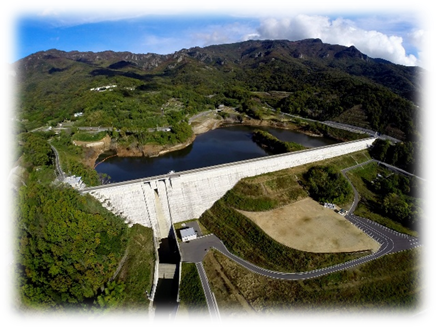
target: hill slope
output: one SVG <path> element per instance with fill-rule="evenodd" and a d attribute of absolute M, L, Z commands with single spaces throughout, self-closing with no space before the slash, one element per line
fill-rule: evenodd
<path fill-rule="evenodd" d="M 172 54 L 166 55 L 106 51 L 97 53 L 87 52 L 51 50 L 35 53 L 15 63 L 19 90 L 17 114 L 26 129 L 71 118 L 74 112 L 84 112 L 78 123 L 85 125 L 98 125 L 129 128 L 165 126 L 177 119 L 224 103 L 237 107 L 246 112 L 262 104 L 291 113 L 320 120 L 336 120 L 370 128 L 405 139 L 410 139 L 417 133 L 416 108 L 420 98 L 421 89 L 420 82 L 423 72 L 420 68 L 396 65 L 383 60 L 370 58 L 354 47 L 325 44 L 319 38 L 292 42 L 284 40 L 272 41 L 251 41 L 198 48 L 183 49 Z M 109 85 L 117 85 L 109 92 L 97 92 L 90 89 Z M 177 99 L 178 105 L 165 110 L 161 109 L 172 99 Z M 174 112 L 179 112 L 182 116 L 174 117 Z"/>

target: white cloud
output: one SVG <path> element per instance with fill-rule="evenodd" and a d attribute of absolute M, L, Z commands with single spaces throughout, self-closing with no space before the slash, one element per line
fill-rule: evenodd
<path fill-rule="evenodd" d="M 210 3 L 206 4 L 203 8 L 203 9 L 210 10 L 214 10 L 218 9 L 218 6 Z"/>
<path fill-rule="evenodd" d="M 38 16 L 48 16 L 52 14 L 54 14 L 54 10 L 52 6 L 45 8 L 42 12 L 38 13 Z"/>
<path fill-rule="evenodd" d="M 244 23 L 234 22 L 235 23 L 221 24 L 223 25 L 217 24 L 211 25 L 204 27 L 201 32 L 190 32 L 191 42 L 192 45 L 205 46 L 216 44 L 229 43 L 237 42 L 243 40 L 247 40 L 247 35 L 251 35 L 250 39 L 256 36 L 255 32 L 255 28 Z"/>
<path fill-rule="evenodd" d="M 413 55 L 407 54 L 403 45 L 403 38 L 399 36 L 393 35 L 389 36 L 375 30 L 367 30 L 357 27 L 353 21 L 347 19 L 339 18 L 332 20 L 328 17 L 324 16 L 308 15 L 298 15 L 292 18 L 282 18 L 280 19 L 270 18 L 262 20 L 260 25 L 257 31 L 260 39 L 280 39 L 297 40 L 309 38 L 320 38 L 324 43 L 338 44 L 348 46 L 353 45 L 366 55 L 375 58 L 382 58 L 398 64 L 413 66 L 419 64 L 419 60 Z M 414 36 L 417 41 L 422 34 L 418 30 Z"/>
<path fill-rule="evenodd" d="M 51 17 L 55 17 L 59 16 L 59 11 L 53 8 L 44 8 L 38 15 L 38 16 L 45 17 L 49 16 Z"/>
<path fill-rule="evenodd" d="M 408 42 L 417 48 L 418 50 L 419 61 L 421 66 L 427 68 L 433 61 L 431 57 L 426 55 L 432 53 L 432 49 L 425 49 L 425 47 L 431 46 L 431 44 L 428 32 L 421 29 L 415 29 L 406 35 L 406 37 Z"/>
<path fill-rule="evenodd" d="M 178 43 L 178 39 L 173 37 L 159 37 L 152 35 L 146 35 L 140 40 L 142 40 L 134 52 L 143 53 L 149 53 L 168 54 L 172 53 L 181 49 L 180 45 Z"/>
<path fill-rule="evenodd" d="M 89 24 L 94 24 L 108 22 L 114 22 L 144 17 L 144 16 L 153 14 L 162 15 L 172 15 L 184 10 L 183 6 L 174 6 L 170 4 L 164 4 L 157 6 L 139 4 L 130 6 L 126 5 L 120 5 L 110 4 L 108 5 L 84 6 L 75 8 L 74 13 L 66 13 L 65 7 L 60 7 L 59 11 L 53 11 L 56 13 L 56 17 L 50 22 L 53 27 L 71 27 Z M 62 10 L 63 14 L 59 15 Z"/>

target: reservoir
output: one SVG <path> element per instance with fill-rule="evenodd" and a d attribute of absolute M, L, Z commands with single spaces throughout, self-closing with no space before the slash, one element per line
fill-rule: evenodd
<path fill-rule="evenodd" d="M 306 147 L 310 148 L 338 143 L 338 141 L 332 139 L 320 137 L 314 137 L 293 131 L 269 127 L 247 126 L 238 125 L 219 128 L 197 136 L 194 142 L 189 146 L 183 149 L 164 154 L 158 157 L 115 157 L 109 158 L 96 167 L 97 173 L 104 173 L 110 176 L 111 183 L 143 178 L 158 175 L 165 174 L 171 171 L 182 171 L 261 157 L 269 155 L 266 151 L 253 142 L 251 135 L 254 130 L 259 129 L 267 131 L 282 141 L 289 141 L 301 144 Z M 107 154 L 103 154 L 98 158 L 97 163 L 107 157 Z"/>

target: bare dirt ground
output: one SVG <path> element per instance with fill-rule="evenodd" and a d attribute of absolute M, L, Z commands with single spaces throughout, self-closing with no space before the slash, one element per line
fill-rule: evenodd
<path fill-rule="evenodd" d="M 195 125 L 193 125 L 193 133 L 197 135 L 205 133 L 209 131 L 217 128 L 221 126 L 222 124 L 222 120 L 213 119 L 209 119 L 205 121 Z"/>
<path fill-rule="evenodd" d="M 325 208 L 311 198 L 306 198 L 291 204 L 265 212 L 253 212 L 239 211 L 254 222 L 271 237 L 277 241 L 285 245 L 299 250 L 317 253 L 327 253 L 348 252 L 368 250 L 376 251 L 381 245 L 371 238 L 333 210 Z"/>
<path fill-rule="evenodd" d="M 105 151 L 109 150 L 111 141 L 110 135 L 106 135 L 105 137 L 98 141 L 87 142 L 83 141 L 73 141 L 74 145 L 83 147 L 85 149 L 85 153 L 84 164 L 89 167 L 94 168 L 96 161 L 100 154 L 101 154 Z"/>

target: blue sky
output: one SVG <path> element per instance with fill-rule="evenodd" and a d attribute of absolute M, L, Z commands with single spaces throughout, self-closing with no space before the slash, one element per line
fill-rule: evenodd
<path fill-rule="evenodd" d="M 172 7 L 165 2 L 166 6 L 124 6 L 122 9 L 105 5 L 100 1 L 91 2 L 98 7 L 62 7 L 40 5 L 25 11 L 16 10 L 13 23 L 15 29 L 13 50 L 11 56 L 14 61 L 36 52 L 53 48 L 66 51 L 76 50 L 97 52 L 107 50 L 167 54 L 185 48 L 196 46 L 202 47 L 213 44 L 238 42 L 250 39 L 283 39 L 296 40 L 316 37 L 321 38 L 324 42 L 348 46 L 353 45 L 370 57 L 381 58 L 403 65 L 422 65 L 425 56 L 423 45 L 426 34 L 419 11 L 397 6 L 395 11 L 380 7 L 364 8 L 356 7 L 352 9 L 340 6 L 323 6 L 319 2 L 307 1 L 319 5 L 309 7 L 277 4 L 275 0 L 268 1 L 266 5 L 252 5 L 248 8 L 231 6 L 225 0 L 223 6 L 198 8 L 195 1 L 186 0 L 183 6 L 171 1 Z"/>

